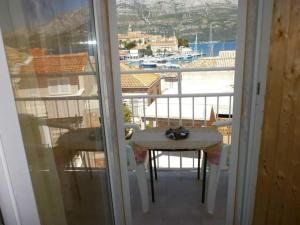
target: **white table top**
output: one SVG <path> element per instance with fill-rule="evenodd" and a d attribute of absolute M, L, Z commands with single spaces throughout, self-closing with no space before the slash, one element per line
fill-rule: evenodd
<path fill-rule="evenodd" d="M 77 130 L 72 130 L 60 136 L 57 142 L 57 146 L 66 149 L 71 150 L 92 151 L 103 151 L 104 148 L 103 143 L 103 135 L 101 129 L 102 128 L 81 128 Z"/>
<path fill-rule="evenodd" d="M 204 149 L 213 146 L 222 142 L 223 137 L 216 129 L 212 128 L 189 128 L 188 130 L 190 131 L 189 135 L 186 139 L 178 140 L 172 140 L 166 137 L 165 134 L 166 128 L 148 128 L 148 129 L 134 133 L 134 134 L 131 140 L 136 144 L 144 147 L 148 149 L 163 150 L 183 150 Z"/>

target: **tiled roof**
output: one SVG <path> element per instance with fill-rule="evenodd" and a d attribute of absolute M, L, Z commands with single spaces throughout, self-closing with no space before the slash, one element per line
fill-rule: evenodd
<path fill-rule="evenodd" d="M 146 73 L 148 74 L 121 74 L 121 80 L 121 84 L 122 88 L 147 88 L 151 87 L 154 83 L 160 80 L 160 75 L 156 74 L 150 74 Z M 139 68 L 137 67 L 132 66 L 122 62 L 120 64 L 121 73 L 123 72 L 121 71 L 128 71 L 139 70 Z"/>
<path fill-rule="evenodd" d="M 152 42 L 151 41 L 150 46 L 166 46 L 173 45 L 171 46 L 176 45 L 177 45 L 176 41 L 165 41 L 161 42 Z"/>
<path fill-rule="evenodd" d="M 149 88 L 155 83 L 160 80 L 160 75 L 156 74 L 124 74 L 122 75 L 121 76 L 121 84 L 122 88 Z"/>
<path fill-rule="evenodd" d="M 26 74 L 30 73 L 43 74 L 68 73 L 79 73 L 85 71 L 85 68 L 88 62 L 88 54 L 86 53 L 78 53 L 77 54 L 73 54 L 51 55 L 46 55 L 38 57 L 33 57 L 32 61 L 29 63 L 25 65 L 20 68 L 20 73 Z"/>
<path fill-rule="evenodd" d="M 205 68 L 216 67 L 220 68 L 227 67 L 234 67 L 235 65 L 235 60 L 236 52 L 234 51 L 220 51 L 219 54 L 219 56 L 212 57 L 208 57 L 200 58 L 188 64 L 184 65 L 184 67 L 186 67 L 193 68 L 191 67 Z"/>
<path fill-rule="evenodd" d="M 139 70 L 139 68 L 138 67 L 129 65 L 123 62 L 121 62 L 120 65 L 120 70 L 122 71 L 126 71 Z"/>
<path fill-rule="evenodd" d="M 209 57 L 205 58 L 201 58 L 192 62 L 188 64 L 184 65 L 184 67 L 191 68 L 211 68 L 215 67 L 219 68 L 228 67 L 234 67 L 235 65 L 235 58 L 230 58 L 212 57 Z"/>
<path fill-rule="evenodd" d="M 25 54 L 22 53 L 17 49 L 6 46 L 5 49 L 6 54 L 7 56 L 7 60 L 10 62 L 8 63 L 14 64 L 21 63 L 26 59 Z"/>

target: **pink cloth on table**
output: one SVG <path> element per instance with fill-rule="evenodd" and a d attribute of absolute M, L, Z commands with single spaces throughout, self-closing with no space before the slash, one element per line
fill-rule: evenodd
<path fill-rule="evenodd" d="M 147 149 L 139 145 L 133 144 L 132 146 L 136 162 L 138 164 L 144 163 L 146 159 L 147 155 Z"/>
<path fill-rule="evenodd" d="M 207 149 L 207 158 L 209 162 L 209 163 L 217 165 L 219 164 L 221 156 L 221 144 L 217 144 L 217 145 L 210 147 Z"/>

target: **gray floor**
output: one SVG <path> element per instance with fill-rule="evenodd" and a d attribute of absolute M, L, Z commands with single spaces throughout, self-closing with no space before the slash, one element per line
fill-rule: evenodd
<path fill-rule="evenodd" d="M 132 204 L 133 218 L 134 225 L 221 225 L 225 224 L 226 203 L 228 176 L 226 171 L 222 172 L 217 195 L 217 200 L 215 212 L 213 216 L 206 213 L 205 207 L 201 202 L 201 181 L 196 180 L 196 172 L 192 171 L 158 171 L 158 179 L 155 183 L 156 202 L 154 204 L 150 203 L 150 209 L 148 213 L 143 213 L 141 209 L 139 194 L 137 187 L 136 179 L 133 173 L 130 174 L 130 188 Z M 151 196 L 149 188 L 149 197 Z"/>

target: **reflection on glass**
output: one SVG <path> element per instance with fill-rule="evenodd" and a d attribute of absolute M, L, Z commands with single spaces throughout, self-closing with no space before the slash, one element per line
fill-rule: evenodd
<path fill-rule="evenodd" d="M 99 103 L 95 56 L 96 56 L 94 32 L 93 9 L 92 1 L 86 0 L 6 0 L 0 2 L 0 20 L 8 63 L 25 147 L 34 190 L 42 225 L 101 225 L 112 225 L 111 203 L 106 160 L 100 122 L 101 110 Z"/>

